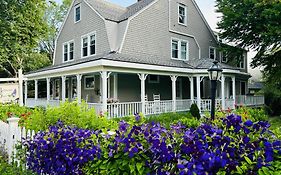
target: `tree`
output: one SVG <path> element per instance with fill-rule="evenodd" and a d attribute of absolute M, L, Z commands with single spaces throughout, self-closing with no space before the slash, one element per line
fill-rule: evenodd
<path fill-rule="evenodd" d="M 62 3 L 63 4 L 59 4 L 54 1 L 49 1 L 47 4 L 48 6 L 45 12 L 44 17 L 45 21 L 47 22 L 48 28 L 46 37 L 41 40 L 40 45 L 41 50 L 43 50 L 48 53 L 50 61 L 52 61 L 54 52 L 55 42 L 57 35 L 68 10 L 71 4 L 72 0 L 63 0 Z"/>
<path fill-rule="evenodd" d="M 222 14 L 221 20 L 218 24 L 218 27 L 221 31 L 221 37 L 231 42 L 236 43 L 237 46 L 244 48 L 248 48 L 258 52 L 251 63 L 252 68 L 261 66 L 265 68 L 263 71 L 265 79 L 268 83 L 281 90 L 281 20 L 281 0 L 243 0 L 239 1 L 235 0 L 216 0 L 218 12 Z"/>
<path fill-rule="evenodd" d="M 10 76 L 15 76 L 18 69 L 24 68 L 25 59 L 29 58 L 30 54 L 37 52 L 36 49 L 41 38 L 46 35 L 46 31 L 47 27 L 46 23 L 43 18 L 46 7 L 45 1 L 39 0 L 0 0 L 0 29 L 1 33 L 0 38 L 0 68 L 6 72 Z"/>

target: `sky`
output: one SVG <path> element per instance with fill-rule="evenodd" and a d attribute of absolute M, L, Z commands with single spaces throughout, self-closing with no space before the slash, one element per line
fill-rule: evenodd
<path fill-rule="evenodd" d="M 199 7 L 205 18 L 212 30 L 219 31 L 215 28 L 217 28 L 217 22 L 219 22 L 219 18 L 220 14 L 216 13 L 215 2 L 215 0 L 195 0 Z M 249 59 L 248 64 L 249 74 L 250 72 L 253 76 L 254 74 L 254 79 L 260 79 L 261 75 L 259 68 L 253 69 L 252 70 L 249 63 L 251 60 L 251 58 L 253 58 L 255 54 L 254 52 L 248 52 L 248 57 Z M 126 7 L 136 2 L 138 0 L 106 0 L 108 1 L 122 6 Z M 63 0 L 56 0 L 57 2 L 61 2 Z"/>

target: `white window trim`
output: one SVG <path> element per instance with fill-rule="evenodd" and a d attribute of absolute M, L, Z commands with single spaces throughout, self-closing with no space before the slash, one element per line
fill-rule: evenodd
<path fill-rule="evenodd" d="M 223 60 L 224 53 L 223 52 L 219 52 L 220 57 L 220 61 L 223 63 L 227 63 L 228 62 L 228 58 L 226 57 L 225 56 L 226 60 Z"/>
<path fill-rule="evenodd" d="M 81 3 L 74 6 L 74 23 L 76 23 L 80 22 L 82 17 L 81 12 Z M 79 6 L 80 8 L 80 20 L 76 21 L 76 10 Z"/>
<path fill-rule="evenodd" d="M 185 26 L 187 26 L 187 6 L 183 4 L 179 3 L 178 4 L 178 24 Z M 179 20 L 180 15 L 179 11 L 179 7 L 183 7 L 185 10 L 185 18 L 184 23 L 181 23 Z"/>
<path fill-rule="evenodd" d="M 175 60 L 188 61 L 189 59 L 189 42 L 186 40 L 179 39 L 177 38 L 173 38 L 172 36 L 171 40 L 171 44 L 170 48 L 171 46 L 170 50 L 171 54 L 171 59 Z M 178 58 L 174 58 L 172 52 L 172 48 L 173 40 L 176 41 L 178 41 Z M 186 59 L 182 59 L 181 54 L 182 54 L 181 51 L 182 53 L 181 48 L 181 42 L 185 42 L 187 44 L 186 49 Z"/>
<path fill-rule="evenodd" d="M 86 58 L 91 56 L 95 56 L 97 53 L 97 38 L 96 31 L 92 31 L 94 32 L 91 32 L 82 36 L 81 37 L 81 58 Z M 95 54 L 90 55 L 90 37 L 91 35 L 95 35 Z M 86 37 L 88 38 L 87 42 L 88 41 L 87 49 L 88 47 L 87 52 L 87 56 L 83 56 L 83 38 L 87 38 Z"/>
<path fill-rule="evenodd" d="M 216 47 L 210 46 L 209 47 L 209 58 L 211 59 L 210 49 L 211 50 L 213 47 L 214 51 L 214 60 L 216 60 Z"/>
<path fill-rule="evenodd" d="M 148 83 L 155 84 L 160 83 L 160 76 L 158 75 L 153 75 L 152 76 L 156 76 L 157 78 L 157 80 L 155 81 L 150 79 L 152 78 L 150 77 L 151 75 L 149 75 L 148 78 Z"/>
<path fill-rule="evenodd" d="M 87 90 L 95 89 L 95 82 L 96 84 L 95 76 L 93 75 L 91 76 L 84 76 L 84 89 Z M 94 87 L 90 88 L 87 88 L 86 85 L 86 79 L 88 78 L 93 78 L 94 80 Z"/>
<path fill-rule="evenodd" d="M 74 59 L 75 47 L 75 43 L 74 40 L 69 40 L 71 41 L 64 42 L 62 45 L 62 57 L 63 63 L 73 61 Z M 70 58 L 70 43 L 73 43 L 74 44 L 73 51 L 73 58 L 71 61 Z M 64 45 L 67 45 L 68 50 L 66 51 L 68 51 L 67 54 L 67 59 L 65 62 L 64 57 Z"/>

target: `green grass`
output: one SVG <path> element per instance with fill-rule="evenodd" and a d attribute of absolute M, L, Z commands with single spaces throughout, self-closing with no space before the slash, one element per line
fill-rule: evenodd
<path fill-rule="evenodd" d="M 281 116 L 275 116 L 273 117 L 269 117 L 269 121 L 271 125 L 271 129 L 275 129 L 281 127 Z"/>

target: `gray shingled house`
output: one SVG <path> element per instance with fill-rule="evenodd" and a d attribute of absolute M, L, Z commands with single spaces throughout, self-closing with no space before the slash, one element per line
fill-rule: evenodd
<path fill-rule="evenodd" d="M 201 111 L 210 111 L 210 90 L 207 70 L 212 64 L 213 60 L 219 60 L 223 69 L 223 74 L 217 89 L 217 103 L 224 109 L 233 108 L 238 101 L 240 95 L 246 95 L 247 83 L 250 76 L 247 71 L 247 55 L 246 50 L 238 66 L 228 65 L 228 60 L 218 50 L 218 41 L 216 36 L 210 28 L 194 0 L 140 0 L 128 7 L 122 7 L 103 0 L 74 0 L 57 37 L 54 60 L 52 66 L 26 74 L 25 91 L 26 106 L 36 106 L 57 105 L 62 101 L 85 100 L 91 107 L 95 107 L 98 112 L 108 112 L 108 117 L 118 117 L 140 112 L 147 114 L 152 114 L 176 111 L 187 111 L 193 102 L 197 103 Z M 35 98 L 30 98 L 27 94 L 28 89 L 27 83 L 34 83 Z M 257 104 L 263 103 L 262 99 L 254 99 Z M 37 87 L 40 83 L 45 84 L 43 89 Z M 39 96 L 40 92 L 47 95 Z"/>

